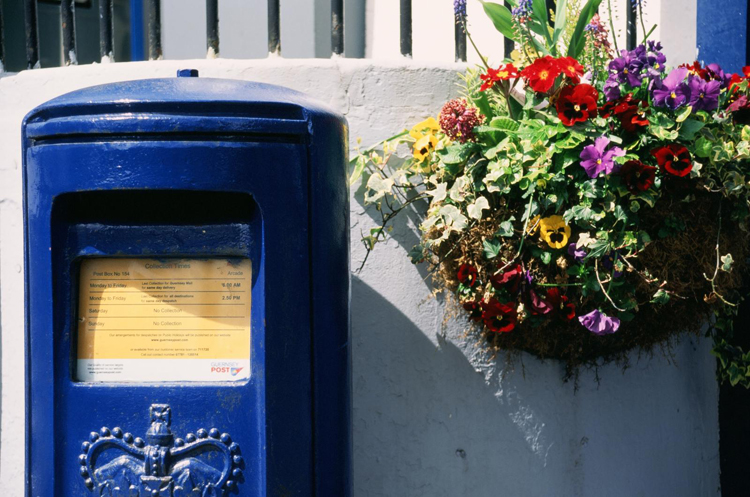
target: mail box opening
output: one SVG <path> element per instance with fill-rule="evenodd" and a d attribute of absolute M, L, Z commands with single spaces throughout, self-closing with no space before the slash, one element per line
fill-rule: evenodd
<path fill-rule="evenodd" d="M 71 349 L 71 376 L 75 382 L 146 383 L 181 382 L 243 382 L 251 377 L 251 362 L 253 277 L 259 266 L 260 227 L 259 210 L 250 195 L 230 192 L 154 191 L 72 192 L 58 197 L 53 206 L 53 243 L 56 253 L 67 255 L 57 263 L 71 272 L 70 308 L 63 310 L 74 318 L 68 327 L 74 339 Z M 61 320 L 57 325 L 64 328 L 67 321 Z"/>

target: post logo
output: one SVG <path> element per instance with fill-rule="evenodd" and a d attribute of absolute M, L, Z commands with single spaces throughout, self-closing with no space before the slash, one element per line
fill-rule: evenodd
<path fill-rule="evenodd" d="M 230 369 L 230 373 L 232 376 L 236 376 L 242 369 L 245 369 L 241 367 L 237 368 L 232 368 Z"/>
<path fill-rule="evenodd" d="M 238 363 L 236 362 L 211 362 L 210 372 L 217 374 L 224 374 L 228 373 L 232 376 L 237 376 L 245 367 L 236 367 Z"/>

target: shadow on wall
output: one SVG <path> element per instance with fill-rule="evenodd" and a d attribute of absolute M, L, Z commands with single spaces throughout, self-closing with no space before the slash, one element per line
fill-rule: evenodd
<path fill-rule="evenodd" d="M 510 491 L 510 495 L 534 495 L 529 488 L 538 486 L 542 496 L 554 483 L 543 477 L 535 484 L 525 479 L 545 468 L 550 447 L 542 434 L 543 424 L 538 424 L 532 413 L 515 402 L 513 391 L 499 392 L 486 381 L 484 375 L 475 369 L 461 350 L 451 341 L 440 339 L 438 348 L 404 315 L 356 276 L 352 284 L 354 387 L 354 468 L 355 496 L 426 496 L 489 495 L 490 489 Z M 572 397 L 572 387 L 563 389 Z M 560 387 L 559 376 L 554 386 Z"/>
<path fill-rule="evenodd" d="M 356 276 L 352 281 L 353 349 L 354 497 L 403 497 L 508 496 L 513 497 L 588 496 L 649 497 L 657 495 L 704 496 L 719 495 L 717 393 L 708 341 L 687 339 L 675 351 L 676 366 L 659 357 L 640 361 L 633 357 L 633 367 L 623 374 L 618 366 L 602 367 L 602 384 L 598 386 L 589 372 L 582 375 L 580 389 L 576 394 L 571 383 L 562 383 L 562 366 L 555 361 L 542 362 L 525 355 L 525 368 L 517 361 L 515 370 L 503 375 L 504 361 L 484 361 L 472 342 L 454 330 L 436 343 L 390 302 Z"/>

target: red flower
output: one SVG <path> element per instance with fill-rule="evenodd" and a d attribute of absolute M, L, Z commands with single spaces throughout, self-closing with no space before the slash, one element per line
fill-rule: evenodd
<path fill-rule="evenodd" d="M 547 293 L 547 301 L 551 304 L 554 314 L 567 321 L 571 321 L 575 317 L 576 313 L 575 305 L 569 301 L 568 297 L 561 293 L 559 288 L 553 287 Z"/>
<path fill-rule="evenodd" d="M 647 126 L 650 123 L 646 117 L 646 110 L 642 110 L 642 107 L 646 107 L 647 103 L 642 100 L 634 99 L 630 93 L 619 99 L 608 102 L 601 108 L 599 113 L 604 117 L 609 117 L 613 115 L 618 119 L 625 130 L 629 132 L 634 132 L 643 127 Z"/>
<path fill-rule="evenodd" d="M 475 285 L 478 272 L 476 268 L 468 264 L 462 264 L 459 268 L 457 274 L 457 278 L 459 282 L 469 287 L 473 287 Z"/>
<path fill-rule="evenodd" d="M 647 190 L 653 185 L 655 178 L 655 174 L 656 168 L 652 166 L 646 165 L 639 161 L 635 160 L 629 160 L 620 168 L 620 173 L 627 188 L 631 193 L 636 194 Z"/>
<path fill-rule="evenodd" d="M 480 91 L 485 91 L 493 87 L 495 82 L 519 77 L 518 69 L 512 64 L 506 64 L 505 66 L 501 65 L 496 69 L 488 68 L 486 74 L 479 75 L 483 83 L 480 88 Z"/>
<path fill-rule="evenodd" d="M 536 60 L 530 65 L 523 69 L 520 74 L 525 78 L 528 84 L 535 92 L 542 93 L 548 92 L 552 87 L 556 78 L 559 76 L 562 70 L 557 60 L 550 56 L 545 56 Z"/>
<path fill-rule="evenodd" d="M 516 264 L 502 273 L 491 276 L 490 281 L 493 287 L 498 290 L 505 288 L 512 293 L 517 292 L 523 277 L 523 271 L 520 264 Z"/>
<path fill-rule="evenodd" d="M 700 65 L 702 64 L 698 61 L 694 61 L 694 64 L 689 64 L 685 63 L 678 66 L 679 67 L 688 69 L 689 73 L 700 77 L 705 80 L 707 77 L 707 70 Z"/>
<path fill-rule="evenodd" d="M 744 75 L 746 78 L 750 78 L 750 66 L 744 66 L 742 69 L 742 71 Z"/>
<path fill-rule="evenodd" d="M 740 97 L 736 99 L 733 103 L 728 106 L 727 110 L 733 113 L 732 115 L 734 123 L 743 124 L 750 124 L 750 103 L 745 95 L 741 95 Z"/>
<path fill-rule="evenodd" d="M 464 302 L 463 307 L 469 314 L 469 318 L 473 321 L 479 321 L 482 319 L 483 313 L 481 306 L 476 302 Z"/>
<path fill-rule="evenodd" d="M 573 86 L 568 86 L 562 89 L 556 105 L 558 116 L 564 125 L 571 126 L 578 122 L 583 122 L 597 115 L 597 106 L 598 92 L 593 86 L 586 84 L 581 84 Z"/>
<path fill-rule="evenodd" d="M 662 169 L 675 176 L 682 177 L 687 176 L 692 169 L 692 165 L 690 153 L 684 146 L 674 143 L 662 147 L 651 152 L 656 159 L 658 164 Z"/>
<path fill-rule="evenodd" d="M 481 306 L 483 310 L 482 319 L 485 325 L 490 331 L 498 333 L 509 332 L 513 330 L 517 323 L 517 312 L 515 306 L 512 302 L 503 304 L 493 297 L 489 302 L 482 302 Z"/>
<path fill-rule="evenodd" d="M 572 57 L 563 57 L 557 60 L 560 69 L 573 83 L 577 83 L 580 81 L 580 77 L 584 74 L 584 68 L 577 60 Z"/>
<path fill-rule="evenodd" d="M 553 311 L 551 303 L 544 299 L 542 299 L 533 289 L 528 291 L 529 301 L 529 307 L 533 315 L 544 315 L 548 314 Z"/>

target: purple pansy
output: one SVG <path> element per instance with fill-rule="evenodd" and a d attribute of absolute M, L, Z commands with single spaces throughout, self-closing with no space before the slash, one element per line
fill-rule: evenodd
<path fill-rule="evenodd" d="M 597 309 L 578 318 L 580 323 L 591 332 L 597 335 L 605 335 L 614 333 L 619 329 L 620 321 L 618 318 L 610 317 L 604 314 Z"/>
<path fill-rule="evenodd" d="M 711 63 L 705 66 L 707 79 L 711 80 L 715 80 L 719 81 L 722 89 L 726 88 L 729 84 L 731 80 L 732 75 L 729 73 L 725 73 L 718 63 Z"/>
<path fill-rule="evenodd" d="M 587 255 L 587 252 L 582 249 L 576 248 L 576 243 L 570 243 L 568 247 L 568 254 L 572 256 L 575 260 L 577 262 L 581 263 Z"/>
<path fill-rule="evenodd" d="M 690 92 L 689 104 L 695 110 L 701 110 L 710 111 L 718 108 L 718 100 L 721 87 L 722 84 L 720 80 L 713 80 L 705 81 L 698 76 L 690 76 L 688 80 L 688 85 Z"/>
<path fill-rule="evenodd" d="M 619 83 L 627 83 L 633 87 L 640 87 L 642 79 L 641 71 L 644 65 L 644 61 L 639 58 L 632 52 L 623 49 L 620 56 L 611 61 L 609 65 L 610 77 L 616 78 Z"/>
<path fill-rule="evenodd" d="M 617 79 L 609 77 L 611 78 L 607 79 L 604 85 L 603 90 L 605 97 L 608 102 L 621 98 L 621 92 L 619 83 Z"/>
<path fill-rule="evenodd" d="M 615 171 L 616 167 L 613 158 L 625 155 L 625 151 L 618 147 L 613 147 L 608 150 L 606 149 L 610 142 L 608 138 L 601 136 L 596 139 L 594 145 L 587 145 L 580 154 L 581 164 L 590 178 L 595 178 L 601 173 L 609 174 Z"/>
<path fill-rule="evenodd" d="M 653 104 L 658 107 L 667 107 L 673 110 L 687 103 L 690 92 L 690 89 L 684 81 L 689 69 L 683 68 L 678 68 L 671 71 L 667 77 L 663 79 L 655 79 L 653 89 Z"/>

